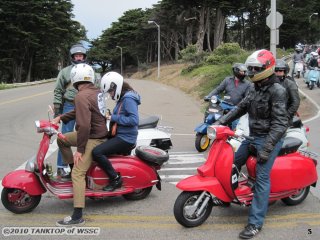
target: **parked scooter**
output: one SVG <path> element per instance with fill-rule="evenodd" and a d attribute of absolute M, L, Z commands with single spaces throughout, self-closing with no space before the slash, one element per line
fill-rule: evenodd
<path fill-rule="evenodd" d="M 309 67 L 309 72 L 308 70 L 307 76 L 305 80 L 305 83 L 309 86 L 307 87 L 311 90 L 316 86 L 320 88 L 320 69 L 317 67 Z"/>
<path fill-rule="evenodd" d="M 205 98 L 204 101 L 210 102 L 207 109 L 206 110 L 204 118 L 204 122 L 198 125 L 194 130 L 196 132 L 195 143 L 195 147 L 199 153 L 207 150 L 210 145 L 210 140 L 207 135 L 207 128 L 216 121 L 222 116 L 226 114 L 235 107 L 234 105 L 228 102 L 229 96 L 224 96 L 223 100 L 221 99 L 217 96 L 213 96 L 210 98 Z M 238 119 L 231 124 L 235 127 L 237 123 Z"/>
<path fill-rule="evenodd" d="M 157 116 L 149 116 L 149 117 L 142 119 L 141 118 L 139 122 L 138 133 L 137 142 L 137 146 L 145 145 L 155 147 L 167 151 L 172 148 L 171 133 L 172 127 L 164 126 L 159 126 L 158 123 L 160 118 Z M 134 149 L 133 152 L 131 153 L 134 153 Z"/>
<path fill-rule="evenodd" d="M 234 152 L 232 147 L 226 140 L 231 137 L 237 137 L 234 132 L 228 126 L 215 126 L 213 125 L 208 128 L 208 136 L 214 141 L 212 145 L 205 164 L 197 168 L 198 174 L 187 178 L 178 183 L 176 187 L 183 191 L 177 198 L 174 205 L 174 215 L 177 221 L 182 225 L 186 227 L 195 227 L 201 225 L 210 215 L 213 205 L 212 196 L 214 196 L 222 201 L 245 206 L 251 205 L 256 174 L 256 149 L 249 158 L 246 163 L 248 175 L 242 174 L 241 180 L 238 179 L 238 171 L 233 163 L 234 161 Z M 275 161 L 270 175 L 271 181 L 271 189 L 269 199 L 270 203 L 281 199 L 287 205 L 296 205 L 304 201 L 308 194 L 311 186 L 315 187 L 318 178 L 316 169 L 317 161 L 314 153 L 297 151 L 302 142 L 292 138 L 286 138 L 279 154 Z M 250 138 L 250 137 L 242 135 L 241 137 Z"/>
<path fill-rule="evenodd" d="M 302 76 L 304 65 L 302 61 L 299 62 L 296 62 L 295 64 L 294 73 L 297 78 L 300 78 L 301 74 Z"/>
<path fill-rule="evenodd" d="M 51 123 L 46 120 L 36 121 L 37 133 L 44 133 L 36 157 L 28 161 L 24 170 L 16 170 L 6 175 L 2 181 L 3 189 L 1 195 L 1 200 L 5 208 L 14 213 L 24 213 L 32 211 L 39 204 L 41 197 L 47 190 L 60 199 L 72 198 L 73 194 L 72 181 L 61 181 L 60 179 L 52 177 L 52 168 L 49 164 L 45 164 L 45 157 L 51 143 L 51 138 L 55 135 L 61 138 L 65 137 L 58 131 L 59 126 Z M 158 171 L 163 163 L 169 159 L 169 155 L 166 151 L 156 148 L 148 146 L 138 146 L 136 149 L 136 156 L 129 155 L 127 156 L 120 155 L 110 156 L 109 158 L 116 171 L 121 173 L 123 180 L 123 186 L 112 192 L 103 191 L 102 188 L 108 184 L 108 177 L 102 169 L 94 163 L 92 165 L 87 172 L 86 177 L 86 187 L 85 196 L 92 198 L 101 198 L 113 196 L 122 196 L 126 199 L 131 200 L 138 200 L 146 198 L 151 191 L 154 184 L 161 191 L 161 180 Z"/>

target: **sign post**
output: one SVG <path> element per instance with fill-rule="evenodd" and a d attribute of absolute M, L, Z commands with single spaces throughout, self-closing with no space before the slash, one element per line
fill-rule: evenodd
<path fill-rule="evenodd" d="M 273 54 L 276 59 L 276 45 L 280 44 L 279 43 L 279 32 L 278 28 L 279 28 L 283 21 L 283 15 L 276 11 L 276 0 L 271 0 L 271 11 L 269 15 L 267 16 L 266 21 L 267 26 L 270 28 L 270 50 Z"/>

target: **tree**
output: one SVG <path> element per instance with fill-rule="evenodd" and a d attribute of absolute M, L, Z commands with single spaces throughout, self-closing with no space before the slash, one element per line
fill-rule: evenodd
<path fill-rule="evenodd" d="M 6 67 L 0 67 L 1 73 L 4 73 L 1 80 L 7 82 L 13 82 L 30 81 L 39 78 L 48 76 L 52 77 L 53 72 L 57 73 L 57 64 L 61 57 L 65 58 L 65 54 L 66 50 L 73 41 L 77 41 L 79 38 L 84 36 L 84 30 L 79 23 L 72 20 L 72 10 L 73 6 L 70 0 L 40 0 L 36 1 L 6 0 L 2 1 L 0 16 L 0 30 L 1 36 L 6 36 L 6 38 L 2 38 L 0 44 L 0 57 L 1 65 Z"/>

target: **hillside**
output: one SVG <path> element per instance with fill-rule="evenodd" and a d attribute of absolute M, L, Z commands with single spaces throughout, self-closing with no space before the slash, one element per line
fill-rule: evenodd
<path fill-rule="evenodd" d="M 140 71 L 135 73 L 130 76 L 130 78 L 135 79 L 143 79 L 147 80 L 158 81 L 162 83 L 176 87 L 189 94 L 196 100 L 202 103 L 203 108 L 206 104 L 202 101 L 200 97 L 200 93 L 195 90 L 198 85 L 200 84 L 201 80 L 201 76 L 199 77 L 189 78 L 185 76 L 181 76 L 181 70 L 187 66 L 187 64 L 172 64 L 170 65 L 161 65 L 160 78 L 161 79 L 157 79 L 157 67 L 150 68 L 145 71 Z M 303 120 L 307 119 L 313 116 L 317 113 L 317 108 L 307 99 L 302 95 L 300 95 L 301 99 L 300 107 L 298 111 L 302 119 Z"/>

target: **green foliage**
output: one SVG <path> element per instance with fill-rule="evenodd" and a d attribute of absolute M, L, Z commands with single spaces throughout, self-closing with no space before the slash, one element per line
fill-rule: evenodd
<path fill-rule="evenodd" d="M 9 89 L 9 88 L 13 88 L 13 86 L 11 85 L 6 84 L 2 82 L 0 84 L 0 90 Z"/>
<path fill-rule="evenodd" d="M 209 64 L 232 64 L 236 62 L 244 62 L 248 55 L 243 49 L 241 49 L 238 43 L 224 43 L 226 44 L 222 44 L 215 49 L 212 54 L 211 54 L 206 58 L 206 62 Z"/>
<path fill-rule="evenodd" d="M 196 64 L 197 64 L 203 61 L 209 54 L 209 53 L 204 51 L 200 52 L 197 51 L 197 49 L 196 45 L 188 45 L 187 47 L 179 52 L 181 57 L 180 62 L 190 62 Z"/>
<path fill-rule="evenodd" d="M 0 12 L 0 36 L 7 36 L 0 39 L 0 57 L 1 61 L 0 70 L 1 74 L 0 81 L 9 82 L 19 82 L 30 81 L 48 77 L 52 77 L 53 74 L 57 74 L 57 66 L 59 61 L 65 64 L 68 64 L 69 57 L 67 53 L 71 45 L 82 37 L 84 37 L 84 29 L 79 23 L 73 20 L 72 10 L 73 6 L 70 0 L 39 0 L 35 1 L 17 0 L 2 0 Z"/>

